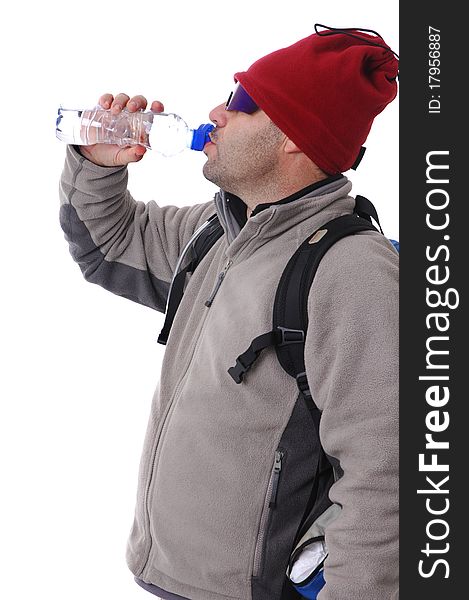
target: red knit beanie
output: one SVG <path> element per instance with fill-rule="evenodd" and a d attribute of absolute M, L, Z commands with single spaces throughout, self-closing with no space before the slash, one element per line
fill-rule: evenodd
<path fill-rule="evenodd" d="M 320 168 L 328 174 L 336 174 L 346 171 L 354 165 L 374 119 L 397 94 L 398 62 L 393 52 L 379 35 L 369 35 L 358 29 L 319 31 L 316 25 L 316 32 L 288 47 L 276 51 L 256 61 L 247 71 L 236 73 L 235 77 L 256 103 L 283 132 Z"/>

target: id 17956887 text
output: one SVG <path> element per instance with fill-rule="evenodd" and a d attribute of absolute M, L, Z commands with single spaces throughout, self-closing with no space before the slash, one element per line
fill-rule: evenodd
<path fill-rule="evenodd" d="M 439 114 L 441 110 L 441 96 L 440 92 L 441 88 L 441 34 L 440 29 L 430 26 L 428 28 L 428 85 L 431 97 L 428 102 L 428 110 L 429 114 Z"/>

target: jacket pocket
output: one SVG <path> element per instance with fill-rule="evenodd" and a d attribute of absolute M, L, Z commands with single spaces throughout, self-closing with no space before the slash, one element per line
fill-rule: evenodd
<path fill-rule="evenodd" d="M 316 600 L 318 594 L 321 590 L 325 583 L 324 576 L 324 563 L 327 557 L 327 547 L 325 541 L 325 531 L 327 526 L 337 517 L 341 510 L 338 505 L 332 504 L 315 520 L 304 534 L 293 550 L 291 554 L 287 570 L 287 575 L 296 590 L 305 598 L 312 600 Z"/>
<path fill-rule="evenodd" d="M 275 453 L 275 457 L 266 493 L 256 540 L 253 562 L 253 566 L 252 577 L 258 577 L 261 572 L 267 532 L 272 512 L 276 507 L 279 484 L 283 467 L 285 451 L 279 448 Z"/>
<path fill-rule="evenodd" d="M 327 557 L 327 549 L 323 535 L 310 540 L 295 550 L 290 560 L 289 577 L 295 588 L 302 596 L 310 600 L 316 600 L 317 595 L 325 583 L 323 572 L 324 570 L 324 562 Z"/>

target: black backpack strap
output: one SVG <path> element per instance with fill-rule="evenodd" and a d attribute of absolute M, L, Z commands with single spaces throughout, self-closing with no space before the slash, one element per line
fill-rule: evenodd
<path fill-rule="evenodd" d="M 354 212 L 371 223 L 373 219 L 377 224 L 381 233 L 384 234 L 380 224 L 378 215 L 376 209 L 371 201 L 365 197 L 358 194 L 355 199 L 355 205 Z"/>
<path fill-rule="evenodd" d="M 183 269 L 179 270 L 177 265 L 171 284 L 167 300 L 165 321 L 157 341 L 164 345 L 167 343 L 168 337 L 178 308 L 184 294 L 187 273 L 193 273 L 197 266 L 215 243 L 223 234 L 224 230 L 218 219 L 218 215 L 214 214 L 197 230 L 181 254 L 178 265 L 187 253 L 192 251 L 193 255 L 192 261 Z"/>
<path fill-rule="evenodd" d="M 291 330 L 279 326 L 278 328 L 256 337 L 251 343 L 247 350 L 237 357 L 235 366 L 231 367 L 228 372 L 236 383 L 241 383 L 245 374 L 254 363 L 262 350 L 272 345 L 281 346 L 305 341 L 304 340 L 304 332 Z"/>
<path fill-rule="evenodd" d="M 279 362 L 286 372 L 296 379 L 299 389 L 311 409 L 315 408 L 307 380 L 304 358 L 304 345 L 308 322 L 308 301 L 309 291 L 321 259 L 330 247 L 343 237 L 367 230 L 377 231 L 369 220 L 355 213 L 339 217 L 327 223 L 304 241 L 296 251 L 285 267 L 278 286 L 273 309 L 273 330 L 263 334 L 254 339 L 248 349 L 236 358 L 236 364 L 227 371 L 237 383 L 241 383 L 245 374 L 252 366 L 262 350 L 274 344 Z"/>
<path fill-rule="evenodd" d="M 296 379 L 299 389 L 307 399 L 312 397 L 307 380 L 304 357 L 304 340 L 308 326 L 308 301 L 309 291 L 318 267 L 322 258 L 331 246 L 344 237 L 368 230 L 377 230 L 368 220 L 354 214 L 338 217 L 328 223 L 306 239 L 291 258 L 282 275 L 278 288 L 274 304 L 273 319 L 274 330 L 280 327 L 289 330 L 303 332 L 303 339 L 302 343 L 276 346 L 277 357 L 284 370 Z"/>

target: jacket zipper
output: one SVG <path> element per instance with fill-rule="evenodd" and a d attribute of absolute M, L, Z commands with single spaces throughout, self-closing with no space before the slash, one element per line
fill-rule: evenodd
<path fill-rule="evenodd" d="M 166 432 L 168 428 L 170 419 L 182 391 L 183 387 L 183 383 L 188 373 L 201 338 L 206 320 L 206 318 L 202 324 L 199 335 L 197 338 L 191 358 L 185 372 L 175 388 L 174 394 L 162 419 L 160 430 L 156 438 L 154 447 L 152 453 L 150 464 L 149 476 L 144 496 L 144 505 L 148 527 L 147 535 L 150 541 L 146 556 L 143 562 L 143 565 L 140 570 L 139 577 L 143 577 L 146 568 L 150 557 L 153 542 L 150 530 L 150 492 L 156 468 L 158 455 Z"/>
<path fill-rule="evenodd" d="M 232 260 L 229 260 L 226 264 L 222 271 L 218 276 L 216 284 L 209 298 L 205 303 L 206 308 L 211 306 L 216 295 L 224 279 L 229 268 L 232 264 Z"/>
<path fill-rule="evenodd" d="M 147 534 L 150 540 L 150 544 L 142 566 L 139 571 L 139 576 L 142 576 L 147 566 L 153 544 L 150 531 L 150 517 L 149 496 L 157 460 L 158 452 L 169 423 L 170 418 L 183 386 L 183 383 L 188 373 L 205 327 L 207 312 L 201 325 L 198 337 L 197 337 L 191 357 L 184 373 L 175 388 L 175 392 L 162 419 L 161 427 L 159 433 L 157 434 L 154 446 L 152 450 L 151 465 L 149 473 L 149 477 L 144 496 L 144 507 L 146 512 L 148 527 Z M 216 294 L 233 260 L 229 260 L 226 264 L 221 274 L 219 274 L 216 286 L 210 297 L 212 301 Z"/>
<path fill-rule="evenodd" d="M 253 577 L 257 577 L 260 572 L 265 541 L 265 537 L 272 509 L 276 507 L 277 502 L 278 488 L 282 467 L 282 463 L 285 452 L 279 449 L 275 453 L 275 459 L 270 478 L 266 494 L 255 548 L 253 564 Z"/>

